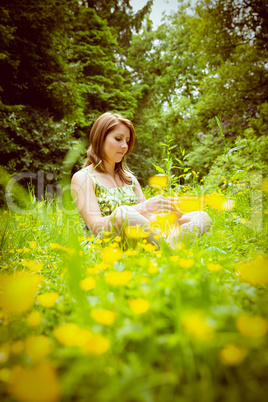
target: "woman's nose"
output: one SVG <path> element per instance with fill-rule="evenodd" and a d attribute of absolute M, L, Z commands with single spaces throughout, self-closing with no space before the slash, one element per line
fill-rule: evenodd
<path fill-rule="evenodd" d="M 123 144 L 122 143 L 122 148 L 127 148 L 128 146 L 128 144 L 125 140 Z"/>

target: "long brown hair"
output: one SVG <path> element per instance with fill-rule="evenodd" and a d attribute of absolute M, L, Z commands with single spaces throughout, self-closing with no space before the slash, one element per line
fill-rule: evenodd
<path fill-rule="evenodd" d="M 105 156 L 103 153 L 103 147 L 107 134 L 112 130 L 120 123 L 121 123 L 128 127 L 130 131 L 130 137 L 128 145 L 128 150 L 125 155 L 129 154 L 133 148 L 135 141 L 135 130 L 133 125 L 130 120 L 126 119 L 120 115 L 115 113 L 106 112 L 97 119 L 93 125 L 90 134 L 90 145 L 87 151 L 87 160 L 85 164 L 85 167 L 92 164 L 96 171 L 103 173 L 107 173 L 103 161 L 105 160 Z M 115 164 L 115 173 L 117 173 L 120 179 L 127 184 L 131 184 L 132 182 L 131 178 L 127 175 L 127 171 L 130 171 L 126 164 L 123 157 L 121 161 Z"/>

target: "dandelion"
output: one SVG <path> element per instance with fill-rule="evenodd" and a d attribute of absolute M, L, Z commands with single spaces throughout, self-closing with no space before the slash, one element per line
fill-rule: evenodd
<path fill-rule="evenodd" d="M 240 364 L 244 359 L 246 355 L 246 351 L 239 346 L 235 344 L 230 343 L 225 346 L 220 352 L 219 357 L 223 364 L 233 366 Z"/>
<path fill-rule="evenodd" d="M 253 285 L 257 286 L 258 285 L 268 285 L 268 258 L 264 256 L 260 255 L 258 255 L 258 256 L 249 260 L 239 263 L 237 267 L 237 271 L 240 277 L 247 282 L 248 282 Z"/>
<path fill-rule="evenodd" d="M 149 236 L 151 234 L 147 231 L 146 231 L 141 227 L 137 225 L 138 226 L 127 226 L 125 229 L 125 233 L 126 237 L 133 239 L 145 238 Z"/>
<path fill-rule="evenodd" d="M 171 262 L 177 262 L 179 259 L 179 257 L 177 256 L 170 256 L 169 258 Z"/>
<path fill-rule="evenodd" d="M 22 259 L 21 261 L 22 265 L 23 265 L 29 269 L 34 272 L 37 272 L 42 270 L 44 265 L 42 262 L 38 262 L 34 260 L 32 260 Z"/>
<path fill-rule="evenodd" d="M 212 271 L 215 272 L 213 271 L 218 271 L 222 269 L 222 266 L 220 264 L 208 263 L 207 266 L 208 270 Z"/>
<path fill-rule="evenodd" d="M 106 282 L 114 286 L 123 286 L 127 284 L 131 279 L 132 278 L 132 274 L 130 271 L 126 271 L 120 272 L 115 271 L 111 272 L 108 272 L 106 277 L 105 278 Z"/>
<path fill-rule="evenodd" d="M 34 402 L 38 401 L 47 402 L 57 402 L 60 398 L 60 386 L 56 371 L 49 363 L 43 363 L 29 369 L 17 365 L 11 372 L 9 383 L 9 393 L 17 400 L 25 402 Z"/>
<path fill-rule="evenodd" d="M 90 314 L 94 320 L 103 325 L 108 325 L 106 326 L 113 325 L 113 324 L 115 320 L 115 313 L 112 311 L 104 309 L 101 310 L 93 309 Z"/>
<path fill-rule="evenodd" d="M 37 295 L 37 300 L 41 306 L 42 305 L 44 307 L 52 307 L 55 305 L 56 301 L 57 300 L 59 296 L 57 292 L 53 292 L 49 293 L 44 293 L 38 296 Z"/>
<path fill-rule="evenodd" d="M 258 338 L 262 337 L 267 333 L 268 329 L 268 324 L 266 320 L 259 316 L 250 316 L 246 314 L 243 314 L 238 317 L 236 321 L 236 325 L 240 333 L 244 336 L 250 338 Z"/>
<path fill-rule="evenodd" d="M 114 239 L 114 241 L 118 243 L 121 242 L 121 236 L 116 236 Z"/>
<path fill-rule="evenodd" d="M 9 315 L 24 313 L 30 309 L 33 305 L 35 296 L 38 289 L 38 285 L 42 282 L 43 278 L 41 275 L 35 274 L 31 274 L 27 272 L 17 272 L 13 275 L 3 274 L 0 277 L 0 305 L 3 310 L 4 314 Z"/>
<path fill-rule="evenodd" d="M 38 311 L 32 311 L 28 316 L 26 319 L 26 322 L 29 327 L 34 327 L 39 326 L 42 321 L 42 316 L 40 312 Z"/>
<path fill-rule="evenodd" d="M 167 187 L 168 183 L 168 177 L 165 175 L 157 175 L 149 178 L 149 183 L 151 187 L 155 189 L 159 189 Z"/>
<path fill-rule="evenodd" d="M 107 247 L 103 249 L 101 255 L 103 261 L 111 264 L 118 261 L 120 259 L 121 259 L 123 254 L 121 250 L 117 248 Z"/>
<path fill-rule="evenodd" d="M 89 276 L 87 277 L 80 282 L 80 286 L 82 289 L 87 291 L 90 290 L 94 289 L 96 285 L 96 280 L 91 276 Z"/>
<path fill-rule="evenodd" d="M 98 270 L 96 271 L 101 271 L 107 269 L 110 265 L 103 261 L 99 263 L 94 265 L 94 269 Z"/>
<path fill-rule="evenodd" d="M 129 300 L 129 304 L 131 309 L 134 314 L 138 315 L 146 313 L 149 309 L 150 307 L 150 303 L 146 300 L 142 298 L 137 298 L 139 299 L 135 299 Z"/>
<path fill-rule="evenodd" d="M 25 350 L 28 356 L 33 359 L 36 360 L 40 360 L 47 356 L 51 351 L 50 343 L 48 337 L 47 337 L 43 335 L 38 335 L 40 336 L 32 336 L 27 339 L 26 338 L 25 346 Z"/>

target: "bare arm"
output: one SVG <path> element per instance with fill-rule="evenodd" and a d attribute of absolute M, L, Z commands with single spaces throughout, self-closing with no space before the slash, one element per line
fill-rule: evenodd
<path fill-rule="evenodd" d="M 94 185 L 92 181 L 87 173 L 83 171 L 79 171 L 72 176 L 71 185 L 71 194 L 78 210 L 86 224 L 89 229 L 96 235 L 103 229 L 107 231 L 111 229 L 112 217 L 111 215 L 102 217 L 101 211 L 96 197 L 94 189 Z"/>

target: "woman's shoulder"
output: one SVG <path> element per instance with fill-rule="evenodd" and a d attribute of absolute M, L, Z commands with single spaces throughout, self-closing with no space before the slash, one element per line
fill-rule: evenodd
<path fill-rule="evenodd" d="M 93 170 L 93 169 L 92 165 L 91 165 L 77 171 L 72 177 L 72 182 L 76 182 L 78 183 L 82 181 L 84 182 L 86 180 L 92 176 L 91 174 Z"/>

